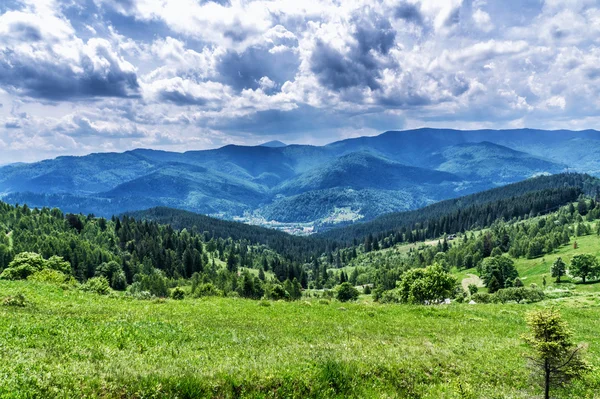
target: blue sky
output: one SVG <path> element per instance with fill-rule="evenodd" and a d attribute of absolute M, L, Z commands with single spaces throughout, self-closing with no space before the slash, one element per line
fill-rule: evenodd
<path fill-rule="evenodd" d="M 396 1 L 340 0 L 334 1 L 266 0 L 4 0 L 0 5 L 0 163 L 35 160 L 67 154 L 125 150 L 140 147 L 179 151 L 217 147 L 229 143 L 252 145 L 275 139 L 293 143 L 321 144 L 345 138 L 424 126 L 463 128 L 508 128 L 519 127 L 584 129 L 598 127 L 600 109 L 600 8 L 596 0 L 406 0 Z"/>

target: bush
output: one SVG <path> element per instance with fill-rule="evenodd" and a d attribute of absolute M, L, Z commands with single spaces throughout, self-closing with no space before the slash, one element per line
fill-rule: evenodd
<path fill-rule="evenodd" d="M 38 271 L 28 277 L 27 280 L 32 281 L 48 283 L 61 286 L 65 285 L 70 287 L 78 285 L 73 276 L 67 275 L 59 271 L 50 269 L 44 269 L 39 271 Z"/>
<path fill-rule="evenodd" d="M 473 295 L 477 293 L 479 287 L 477 285 L 473 284 L 469 284 L 468 286 L 468 290 L 471 295 Z"/>
<path fill-rule="evenodd" d="M 401 303 L 401 294 L 399 290 L 397 289 L 391 289 L 393 290 L 383 291 L 381 292 L 378 297 L 378 301 L 381 303 Z"/>
<path fill-rule="evenodd" d="M 544 299 L 544 292 L 537 288 L 516 287 L 512 287 L 499 290 L 494 294 L 496 298 L 496 302 L 505 303 L 509 301 L 514 301 L 518 303 L 526 303 L 538 302 Z"/>
<path fill-rule="evenodd" d="M 46 269 L 50 269 L 55 270 L 67 275 L 71 273 L 71 266 L 69 262 L 64 261 L 62 257 L 54 256 L 47 260 L 46 260 L 39 254 L 31 252 L 23 252 L 16 255 L 5 270 L 0 275 L 0 279 L 11 280 L 19 280 L 28 278 L 31 275 L 39 271 Z"/>
<path fill-rule="evenodd" d="M 367 295 L 371 294 L 372 290 L 370 286 L 371 285 L 366 285 L 364 288 L 363 292 L 366 296 Z"/>
<path fill-rule="evenodd" d="M 452 296 L 456 283 L 456 278 L 447 272 L 440 266 L 434 263 L 434 265 L 424 268 L 417 268 L 409 270 L 402 275 L 398 284 L 399 298 L 401 302 L 406 303 L 420 304 L 441 301 Z"/>
<path fill-rule="evenodd" d="M 167 279 L 164 277 L 163 272 L 157 269 L 152 269 L 150 274 L 142 274 L 137 276 L 140 284 L 139 289 L 142 291 L 146 291 L 150 292 L 153 296 L 160 297 L 169 297 L 169 290 L 167 284 Z"/>
<path fill-rule="evenodd" d="M 182 288 L 178 287 L 175 287 L 171 292 L 171 298 L 175 300 L 183 300 L 185 297 L 185 292 Z"/>
<path fill-rule="evenodd" d="M 155 298 L 149 291 L 145 291 L 140 289 L 140 285 L 137 282 L 129 286 L 127 294 L 128 295 L 135 299 L 142 300 L 147 300 Z"/>
<path fill-rule="evenodd" d="M 25 296 L 21 293 L 20 293 L 13 296 L 8 296 L 3 299 L 2 304 L 4 306 L 21 307 L 25 307 L 27 303 Z"/>
<path fill-rule="evenodd" d="M 195 291 L 194 292 L 194 297 L 215 296 L 223 296 L 223 292 L 217 288 L 211 283 L 204 283 L 206 284 L 201 284 L 197 286 Z"/>
<path fill-rule="evenodd" d="M 471 299 L 477 303 L 491 303 L 493 300 L 492 295 L 488 293 L 482 292 L 478 292 L 471 296 Z"/>
<path fill-rule="evenodd" d="M 359 296 L 359 292 L 352 284 L 348 282 L 344 282 L 337 288 L 336 299 L 342 302 L 353 301 L 357 300 Z"/>
<path fill-rule="evenodd" d="M 278 284 L 273 284 L 275 285 L 268 286 L 266 290 L 265 291 L 265 298 L 273 300 L 289 300 L 290 298 L 290 294 L 286 291 L 282 285 Z"/>
<path fill-rule="evenodd" d="M 110 286 L 108 280 L 104 277 L 93 277 L 86 281 L 86 283 L 81 286 L 81 290 L 89 292 L 93 292 L 102 295 L 107 295 L 110 291 Z"/>
<path fill-rule="evenodd" d="M 46 263 L 42 256 L 36 253 L 30 252 L 24 252 L 16 255 L 9 265 L 0 275 L 0 279 L 15 280 L 25 279 L 30 275 L 45 268 Z"/>

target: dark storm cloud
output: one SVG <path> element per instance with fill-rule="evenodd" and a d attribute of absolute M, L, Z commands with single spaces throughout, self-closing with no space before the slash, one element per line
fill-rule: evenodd
<path fill-rule="evenodd" d="M 12 91 L 19 92 L 31 97 L 45 99 L 54 101 L 90 97 L 136 97 L 139 87 L 135 73 L 113 68 L 106 73 L 94 71 L 92 64 L 92 60 L 84 58 L 82 64 L 84 73 L 75 73 L 69 64 L 54 64 L 50 62 L 25 59 L 17 59 L 12 56 L 11 50 L 0 52 L 0 85 Z"/>
<path fill-rule="evenodd" d="M 420 25 L 423 24 L 423 17 L 420 12 L 418 8 L 413 4 L 407 3 L 403 3 L 396 8 L 395 13 L 395 17 L 400 19 Z"/>
<path fill-rule="evenodd" d="M 228 85 L 239 91 L 245 89 L 255 89 L 259 87 L 259 81 L 264 75 L 279 85 L 287 81 L 293 79 L 300 64 L 300 61 L 296 53 L 289 51 L 271 53 L 268 48 L 262 47 L 251 47 L 241 53 L 232 50 L 228 52 L 221 59 L 218 67 L 219 81 Z"/>
<path fill-rule="evenodd" d="M 348 54 L 342 54 L 319 39 L 311 56 L 311 70 L 318 78 L 321 84 L 335 90 L 341 90 L 356 87 L 368 87 L 374 90 L 381 88 L 377 80 L 380 75 L 381 62 L 373 53 L 385 56 L 395 44 L 396 33 L 391 26 L 388 20 L 380 18 L 368 19 L 358 19 L 354 21 L 356 28 L 353 35 L 355 40 Z"/>
<path fill-rule="evenodd" d="M 360 62 L 356 62 L 337 51 L 321 41 L 317 41 L 315 48 L 311 56 L 311 70 L 317 76 L 320 83 L 325 86 L 335 90 L 345 89 L 357 86 L 366 86 L 375 89 L 379 87 L 372 70 Z"/>

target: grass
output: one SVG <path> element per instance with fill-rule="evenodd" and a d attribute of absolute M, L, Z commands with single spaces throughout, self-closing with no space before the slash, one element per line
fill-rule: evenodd
<path fill-rule="evenodd" d="M 541 306 L 558 305 L 576 333 L 576 340 L 589 343 L 589 360 L 596 365 L 600 363 L 600 348 L 594 321 L 600 319 L 600 296 L 569 298 L 532 305 L 456 305 L 432 307 L 310 301 L 288 302 L 260 302 L 232 298 L 138 301 L 119 296 L 104 297 L 40 283 L 0 281 L 0 298 L 23 292 L 28 302 L 25 307 L 0 306 L 0 398 L 157 398 L 161 397 L 276 398 L 332 397 L 343 398 L 530 398 L 541 393 L 532 382 L 523 355 L 526 349 L 519 336 L 526 331 L 524 313 Z M 568 389 L 554 391 L 557 398 L 597 398 L 600 391 L 600 373 L 596 371 Z"/>
<path fill-rule="evenodd" d="M 577 291 L 586 292 L 600 292 L 600 283 L 596 284 L 577 284 L 573 285 L 573 280 L 567 276 L 562 278 L 563 283 L 559 284 L 555 284 L 555 279 L 551 277 L 550 268 L 556 258 L 561 257 L 568 264 L 570 264 L 572 257 L 578 254 L 583 254 L 587 253 L 600 256 L 600 238 L 595 234 L 583 236 L 572 239 L 570 244 L 561 247 L 552 254 L 548 254 L 542 257 L 533 259 L 520 258 L 515 260 L 515 265 L 519 273 L 521 280 L 527 285 L 534 283 L 541 287 L 543 282 L 543 277 L 546 276 L 547 286 L 557 288 L 573 288 Z M 576 240 L 578 248 L 574 250 L 573 243 Z"/>

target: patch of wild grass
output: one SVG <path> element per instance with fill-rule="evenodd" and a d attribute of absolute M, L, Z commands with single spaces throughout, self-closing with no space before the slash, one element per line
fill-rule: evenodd
<path fill-rule="evenodd" d="M 548 302 L 532 305 L 455 305 L 435 307 L 344 303 L 345 312 L 335 300 L 328 306 L 316 302 L 269 302 L 269 306 L 259 302 L 237 298 L 211 298 L 155 301 L 136 301 L 121 297 L 103 296 L 78 290 L 65 290 L 55 285 L 30 281 L 1 281 L 0 299 L 22 293 L 34 306 L 0 306 L 0 398 L 66 398 L 95 397 L 110 398 L 197 397 L 288 398 L 375 398 L 388 397 L 411 398 L 529 398 L 541 392 L 531 382 L 523 354 L 526 349 L 519 336 L 525 331 L 524 313 L 532 308 L 548 306 Z M 600 364 L 596 321 L 600 315 L 600 307 L 565 301 L 557 301 L 579 340 L 589 343 L 590 362 Z M 596 372 L 564 392 L 556 391 L 557 398 L 593 398 L 599 388 L 600 375 Z"/>

